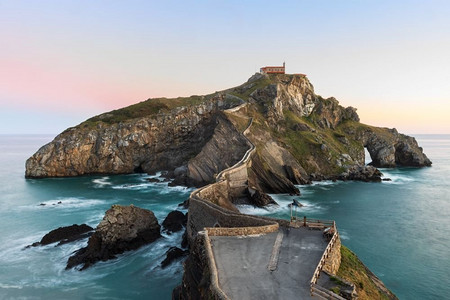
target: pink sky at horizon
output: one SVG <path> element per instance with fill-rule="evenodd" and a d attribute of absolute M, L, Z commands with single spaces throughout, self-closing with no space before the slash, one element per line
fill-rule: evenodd
<path fill-rule="evenodd" d="M 371 125 L 393 127 L 404 133 L 450 133 L 450 54 L 450 36 L 449 5 L 444 1 L 423 4 L 419 1 L 393 3 L 389 2 L 338 4 L 329 0 L 326 6 L 306 1 L 280 3 L 264 2 L 242 4 L 237 1 L 211 3 L 186 1 L 182 4 L 134 1 L 127 3 L 56 1 L 45 0 L 40 2 L 0 1 L 0 35 L 2 42 L 0 49 L 0 133 L 58 133 L 95 115 L 155 97 L 172 97 L 207 94 L 241 84 L 263 65 L 280 64 L 286 60 L 287 73 L 306 73 L 320 96 L 337 98 L 343 106 L 355 106 L 362 122 Z M 276 10 L 283 11 L 268 23 L 261 22 L 260 16 Z"/>

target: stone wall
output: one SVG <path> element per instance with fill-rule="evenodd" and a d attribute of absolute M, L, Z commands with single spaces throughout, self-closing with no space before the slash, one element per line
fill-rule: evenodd
<path fill-rule="evenodd" d="M 336 275 L 341 263 L 341 250 L 340 252 L 341 247 L 341 243 L 339 235 L 338 235 L 336 240 L 332 249 L 326 258 L 324 264 L 323 270 L 333 275 Z"/>
<path fill-rule="evenodd" d="M 227 296 L 219 286 L 218 273 L 212 248 L 210 240 L 208 235 L 208 231 L 200 234 L 204 241 L 204 246 L 206 259 L 205 263 L 207 264 L 209 272 L 210 278 L 210 283 L 209 287 L 210 297 L 214 299 L 221 300 L 225 300 L 229 299 Z"/>
<path fill-rule="evenodd" d="M 223 300 L 228 298 L 219 287 L 218 282 L 218 276 L 210 241 L 206 232 L 199 232 L 199 233 L 191 245 L 190 254 L 184 264 L 184 271 L 182 284 L 173 290 L 172 299 L 184 300 L 201 299 L 206 299 Z"/>
<path fill-rule="evenodd" d="M 198 232 L 202 231 L 206 228 L 232 228 L 230 229 L 246 227 L 245 228 L 270 226 L 271 229 L 266 230 L 272 230 L 274 224 L 279 225 L 275 221 L 254 216 L 246 215 L 230 211 L 213 203 L 200 199 L 195 196 L 191 196 L 189 203 L 189 210 L 187 226 L 187 232 L 189 241 L 193 241 Z M 242 233 L 246 230 L 249 232 L 255 232 L 249 234 L 255 234 L 262 233 L 262 229 L 256 229 L 253 231 L 249 229 L 239 229 Z"/>
<path fill-rule="evenodd" d="M 191 198 L 196 197 L 210 202 L 219 206 L 227 209 L 231 211 L 238 212 L 238 211 L 230 201 L 230 192 L 228 182 L 223 181 L 212 184 L 200 189 L 193 193 L 194 196 L 191 196 Z"/>
<path fill-rule="evenodd" d="M 279 223 L 275 223 L 270 225 L 250 227 L 243 227 L 221 228 L 223 227 L 207 228 L 205 229 L 208 233 L 209 236 L 234 236 L 251 235 L 264 234 L 278 231 L 279 227 Z"/>
<path fill-rule="evenodd" d="M 227 184 L 229 193 L 230 201 L 234 203 L 234 199 L 237 199 L 241 197 L 245 197 L 248 187 L 248 179 L 247 166 L 245 162 L 243 164 L 235 168 L 230 170 L 224 174 L 225 180 Z"/>

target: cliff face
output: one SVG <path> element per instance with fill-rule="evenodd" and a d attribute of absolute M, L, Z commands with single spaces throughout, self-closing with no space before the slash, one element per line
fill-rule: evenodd
<path fill-rule="evenodd" d="M 187 171 L 185 175 L 187 177 L 186 184 L 192 184 L 200 186 L 215 180 L 215 176 L 220 173 L 220 171 L 231 166 L 242 158 L 249 146 L 246 140 L 240 132 L 235 128 L 231 122 L 226 119 L 222 114 L 217 119 L 217 125 L 212 136 L 197 155 L 187 163 Z"/>
<path fill-rule="evenodd" d="M 270 177 L 283 177 L 296 184 L 307 183 L 311 180 L 332 179 L 345 179 L 349 169 L 354 173 L 355 167 L 364 165 L 364 147 L 368 149 L 375 167 L 414 166 L 430 166 L 431 162 L 418 145 L 415 139 L 398 133 L 395 129 L 379 128 L 361 124 L 355 108 L 351 107 L 343 108 L 335 98 L 324 99 L 314 93 L 313 87 L 304 76 L 294 75 L 270 75 L 270 83 L 248 95 L 248 102 L 252 104 L 248 111 L 255 121 L 249 137 L 259 150 L 251 169 L 257 168 L 258 172 L 252 172 L 250 180 L 267 192 L 278 191 L 279 179 L 271 184 L 274 188 L 268 187 L 265 178 Z M 247 85 L 252 85 L 254 81 L 261 81 L 264 76 L 260 75 L 250 79 Z M 349 179 L 367 180 L 364 176 L 353 174 Z M 363 174 L 367 173 L 366 169 L 360 168 Z M 291 192 L 291 188 L 287 187 L 283 190 Z M 257 173 L 261 175 L 252 176 Z"/>
<path fill-rule="evenodd" d="M 379 128 L 361 124 L 355 109 L 351 107 L 343 108 L 335 98 L 324 99 L 314 93 L 314 88 L 304 75 L 266 75 L 256 74 L 241 86 L 211 95 L 172 99 L 152 99 L 132 106 L 95 117 L 58 135 L 52 142 L 42 147 L 26 163 L 26 178 L 73 176 L 88 174 L 117 174 L 137 172 L 152 172 L 166 170 L 178 183 L 199 186 L 214 181 L 215 175 L 238 161 L 250 146 L 241 133 L 250 119 L 254 121 L 247 135 L 257 150 L 249 165 L 249 186 L 268 192 L 298 192 L 294 185 L 307 183 L 313 180 L 341 178 L 347 169 L 364 164 L 364 146 L 369 150 L 375 167 L 408 166 L 428 166 L 432 164 L 413 138 L 398 133 L 395 129 Z M 247 108 L 236 113 L 223 112 L 242 103 L 247 103 Z"/>
<path fill-rule="evenodd" d="M 138 172 L 153 172 L 161 170 L 172 170 L 184 165 L 192 158 L 201 152 L 205 145 L 212 149 L 210 139 L 217 136 L 217 131 L 231 136 L 236 135 L 239 140 L 239 134 L 220 115 L 222 110 L 236 104 L 226 102 L 222 94 L 209 101 L 195 106 L 178 107 L 167 113 L 132 119 L 117 123 L 97 122 L 93 124 L 86 122 L 65 131 L 59 135 L 50 143 L 38 150 L 26 163 L 26 177 L 32 178 L 74 176 L 89 174 L 118 174 Z M 193 181 L 210 180 L 212 172 L 234 163 L 242 155 L 237 146 L 236 151 L 225 157 L 223 161 L 217 161 L 215 169 L 213 164 L 204 166 L 204 168 L 214 168 L 211 172 L 193 173 Z M 200 170 L 194 160 L 190 165 L 192 170 Z M 205 149 L 200 155 L 208 156 Z"/>

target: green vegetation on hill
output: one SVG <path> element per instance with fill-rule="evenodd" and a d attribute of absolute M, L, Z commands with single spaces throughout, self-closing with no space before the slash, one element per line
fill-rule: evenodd
<path fill-rule="evenodd" d="M 245 83 L 237 87 L 231 89 L 226 92 L 228 92 L 233 95 L 240 98 L 245 101 L 247 102 L 249 99 L 250 94 L 252 94 L 255 90 L 260 89 L 262 89 L 270 84 L 273 84 L 271 75 L 267 76 L 265 76 L 253 81 Z"/>
<path fill-rule="evenodd" d="M 87 120 L 77 126 L 83 128 L 89 127 L 88 128 L 96 126 L 98 123 L 113 124 L 136 118 L 139 118 L 154 115 L 160 113 L 166 113 L 178 107 L 195 106 L 209 101 L 221 93 L 226 95 L 224 101 L 231 106 L 240 104 L 243 101 L 247 101 L 250 94 L 255 90 L 263 87 L 269 84 L 270 80 L 264 77 L 264 78 L 249 84 L 244 84 L 238 87 L 223 91 L 203 96 L 194 95 L 189 97 L 167 98 L 153 98 L 119 109 L 98 115 Z"/>
<path fill-rule="evenodd" d="M 389 299 L 397 299 L 389 290 L 383 291 L 380 288 L 379 283 L 377 284 L 378 279 L 359 259 L 356 255 L 345 246 L 341 246 L 341 264 L 337 274 L 340 277 L 355 284 L 358 295 L 358 299 L 364 300 Z"/>
<path fill-rule="evenodd" d="M 124 121 L 135 118 L 143 117 L 169 111 L 176 107 L 198 105 L 205 101 L 210 99 L 212 95 L 204 96 L 199 96 L 196 95 L 188 97 L 182 97 L 170 99 L 164 98 L 149 99 L 129 106 L 96 116 L 87 120 L 79 125 L 81 127 L 88 127 L 96 124 L 99 122 L 110 124 L 118 123 Z"/>
<path fill-rule="evenodd" d="M 96 126 L 98 123 L 113 124 L 136 118 L 144 117 L 154 115 L 160 113 L 166 113 L 177 107 L 189 106 L 193 106 L 201 104 L 210 100 L 220 93 L 225 94 L 229 94 L 229 96 L 225 97 L 225 101 L 230 104 L 239 104 L 239 100 L 248 101 L 249 95 L 257 89 L 260 89 L 272 83 L 271 78 L 266 76 L 248 83 L 243 84 L 237 87 L 203 96 L 194 95 L 189 97 L 167 98 L 158 98 L 150 99 L 119 109 L 98 115 L 87 120 L 78 125 L 77 127 L 84 128 L 90 128 Z"/>

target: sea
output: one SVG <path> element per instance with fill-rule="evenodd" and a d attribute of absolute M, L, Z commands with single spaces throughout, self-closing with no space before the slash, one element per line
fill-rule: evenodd
<path fill-rule="evenodd" d="M 26 246 L 38 241 L 48 232 L 58 227 L 85 223 L 95 228 L 112 204 L 131 205 L 153 210 L 160 224 L 171 210 L 183 210 L 177 205 L 189 197 L 192 189 L 180 186 L 170 187 L 167 182 L 148 182 L 148 177 L 161 178 L 157 175 L 137 174 L 109 176 L 88 176 L 52 179 L 24 179 L 25 161 L 42 146 L 53 139 L 53 135 L 0 135 L 0 299 L 171 299 L 171 290 L 181 282 L 183 269 L 181 260 L 164 269 L 160 265 L 170 247 L 180 245 L 182 232 L 165 235 L 154 243 L 121 255 L 113 260 L 98 263 L 84 271 L 75 269 L 65 270 L 67 260 L 74 251 L 87 245 L 87 239 L 59 246 L 51 245 L 27 248 Z M 381 169 L 385 177 L 392 180 L 379 183 L 349 182 L 319 182 L 300 187 L 301 196 L 295 197 L 283 194 L 271 195 L 280 205 L 262 209 L 244 205 L 238 207 L 242 212 L 288 219 L 290 215 L 289 204 L 294 198 L 304 205 L 295 212 L 300 217 L 335 220 L 343 243 L 358 255 L 363 262 L 401 299 L 450 299 L 450 187 L 450 135 L 415 135 L 417 140 L 433 163 L 433 167 Z"/>

